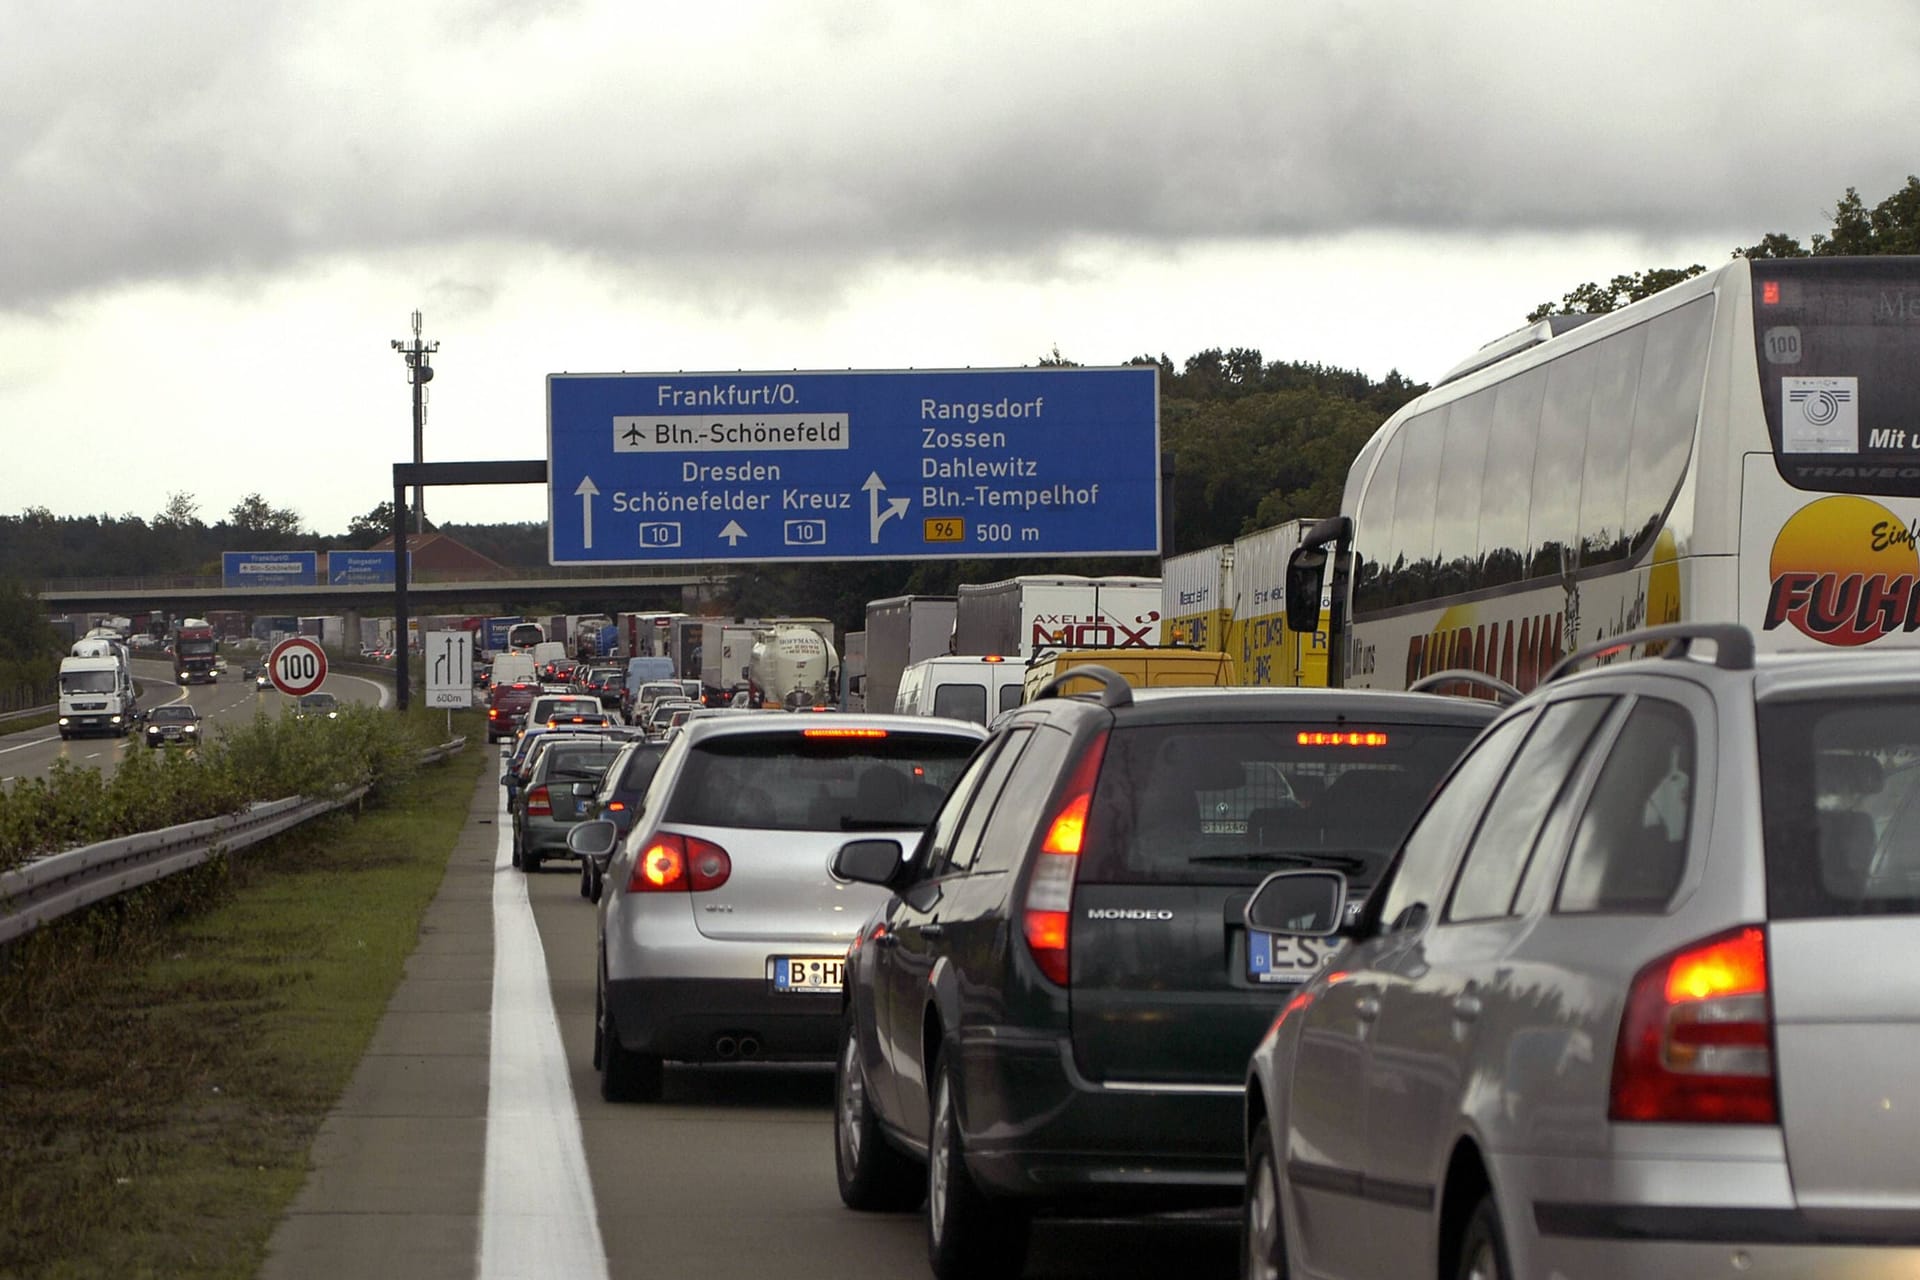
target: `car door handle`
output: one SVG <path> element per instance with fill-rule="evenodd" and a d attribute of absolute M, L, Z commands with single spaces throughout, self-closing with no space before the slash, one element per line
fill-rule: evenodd
<path fill-rule="evenodd" d="M 1362 1022 L 1373 1022 L 1379 1015 L 1382 1006 L 1377 996 L 1368 995 L 1361 997 L 1356 1001 L 1355 1008 L 1356 1015 Z"/>
<path fill-rule="evenodd" d="M 1478 996 L 1470 994 L 1463 994 L 1455 998 L 1452 1004 L 1454 1016 L 1457 1020 L 1469 1022 L 1478 1018 L 1483 1008 L 1482 1002 Z"/>

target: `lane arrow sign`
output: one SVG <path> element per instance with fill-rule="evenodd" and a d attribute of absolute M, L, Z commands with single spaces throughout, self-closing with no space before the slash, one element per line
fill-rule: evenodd
<path fill-rule="evenodd" d="M 719 536 L 729 540 L 730 547 L 736 547 L 740 539 L 749 536 L 745 530 L 738 524 L 737 520 L 730 520 L 726 526 L 721 530 Z"/>
<path fill-rule="evenodd" d="M 583 548 L 591 549 L 593 545 L 591 498 L 600 492 L 589 475 L 584 477 L 574 492 L 582 500 L 583 536 Z"/>
<path fill-rule="evenodd" d="M 910 505 L 910 499 L 902 498 L 890 499 L 884 514 L 880 508 L 880 494 L 886 487 L 876 471 L 871 473 L 862 487 L 870 496 L 870 542 L 877 545 L 881 528 L 889 519 L 905 515 Z"/>

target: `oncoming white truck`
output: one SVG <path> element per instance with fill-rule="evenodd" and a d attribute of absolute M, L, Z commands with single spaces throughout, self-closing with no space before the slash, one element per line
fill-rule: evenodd
<path fill-rule="evenodd" d="M 115 640 L 91 637 L 75 642 L 69 656 L 61 661 L 58 676 L 58 730 L 62 740 L 89 733 L 124 736 L 131 731 L 137 717 L 134 688 L 125 648 Z"/>

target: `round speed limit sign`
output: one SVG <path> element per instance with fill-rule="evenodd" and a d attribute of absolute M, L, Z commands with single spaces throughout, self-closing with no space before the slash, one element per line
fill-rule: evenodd
<path fill-rule="evenodd" d="M 295 636 L 282 641 L 274 647 L 268 658 L 267 669 L 273 685 L 284 694 L 297 697 L 319 690 L 327 674 L 326 654 L 318 642 L 308 637 Z"/>

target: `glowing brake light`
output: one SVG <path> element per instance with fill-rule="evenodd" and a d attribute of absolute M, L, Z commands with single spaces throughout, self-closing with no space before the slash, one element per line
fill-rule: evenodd
<path fill-rule="evenodd" d="M 1384 747 L 1389 745 L 1389 735 L 1383 732 L 1369 731 L 1360 732 L 1330 731 L 1301 731 L 1296 734 L 1296 742 L 1298 746 L 1321 747 Z"/>
<path fill-rule="evenodd" d="M 988 663 L 1000 663 L 1005 661 L 1004 657 L 1000 655 L 986 655 L 981 660 Z"/>
<path fill-rule="evenodd" d="M 730 856 L 717 844 L 694 837 L 666 832 L 656 836 L 636 860 L 627 885 L 628 892 L 695 892 L 716 889 L 726 883 L 731 873 Z"/>
<path fill-rule="evenodd" d="M 813 738 L 885 739 L 888 735 L 889 731 L 883 729 L 865 728 L 809 728 L 802 731 L 804 737 Z"/>
<path fill-rule="evenodd" d="M 1768 990 L 1766 936 L 1762 926 L 1745 926 L 1702 941 L 1648 965 L 1635 976 L 1626 1000 L 1614 1059 L 1609 1114 L 1614 1121 L 1778 1124 L 1772 1049 L 1772 1020 Z"/>
<path fill-rule="evenodd" d="M 1029 952 L 1042 974 L 1057 985 L 1068 985 L 1072 896 L 1092 795 L 1109 738 L 1104 732 L 1093 740 L 1066 780 L 1062 802 L 1048 826 L 1027 885 L 1023 907 L 1023 935 Z"/>

